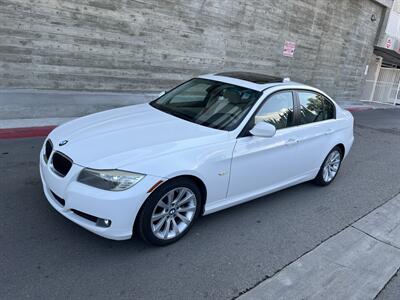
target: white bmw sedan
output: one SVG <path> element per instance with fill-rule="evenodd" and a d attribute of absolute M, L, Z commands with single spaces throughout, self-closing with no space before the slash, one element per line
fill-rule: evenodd
<path fill-rule="evenodd" d="M 198 216 L 212 213 L 300 183 L 311 180 L 322 186 L 330 184 L 335 178 L 343 160 L 348 154 L 353 142 L 353 117 L 349 112 L 342 109 L 328 96 L 318 89 L 279 78 L 252 73 L 232 72 L 201 76 L 190 80 L 169 91 L 150 103 L 120 108 L 94 114 L 74 120 L 53 130 L 45 141 L 40 157 L 40 172 L 45 195 L 52 206 L 61 214 L 84 228 L 104 237 L 117 240 L 127 239 L 137 233 L 147 242 L 157 245 L 166 245 L 179 239 L 189 230 Z"/>

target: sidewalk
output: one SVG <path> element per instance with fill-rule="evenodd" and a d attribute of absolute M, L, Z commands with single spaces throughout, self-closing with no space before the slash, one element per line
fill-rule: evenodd
<path fill-rule="evenodd" d="M 400 194 L 393 198 L 332 237 L 323 242 L 318 246 L 241 296 L 238 298 L 243 300 L 278 299 L 352 299 L 374 299 L 400 268 Z"/>
<path fill-rule="evenodd" d="M 358 101 L 336 101 L 341 107 L 350 111 L 353 112 L 363 111 L 373 109 L 381 109 L 393 108 L 397 107 L 389 104 L 387 104 L 369 101 L 362 101 L 356 100 Z"/>
<path fill-rule="evenodd" d="M 159 92 L 104 92 L 39 90 L 19 89 L 11 89 L 9 90 L 0 90 L 0 138 L 12 138 L 25 137 L 44 136 L 55 127 L 72 119 L 93 113 L 118 107 L 148 102 L 152 100 L 158 96 Z M 369 102 L 353 101 L 339 101 L 338 103 L 344 108 L 354 112 L 377 108 L 392 108 L 393 106 Z"/>

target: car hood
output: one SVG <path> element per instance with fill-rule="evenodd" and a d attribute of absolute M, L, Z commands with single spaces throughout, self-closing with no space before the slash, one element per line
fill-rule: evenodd
<path fill-rule="evenodd" d="M 137 161 L 149 160 L 156 157 L 211 143 L 221 142 L 229 138 L 228 132 L 205 127 L 173 116 L 158 110 L 147 104 L 140 104 L 111 110 L 76 119 L 56 128 L 49 136 L 53 142 L 54 148 L 70 157 L 74 163 L 82 166 L 103 169 L 122 168 Z M 61 141 L 68 141 L 65 145 L 60 146 Z"/>

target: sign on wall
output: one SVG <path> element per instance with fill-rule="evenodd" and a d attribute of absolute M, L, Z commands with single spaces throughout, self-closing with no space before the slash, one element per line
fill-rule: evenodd
<path fill-rule="evenodd" d="M 386 43 L 386 45 L 385 45 L 387 49 L 393 49 L 393 42 L 392 38 L 388 37 L 390 38 L 387 38 Z"/>
<path fill-rule="evenodd" d="M 287 57 L 293 57 L 295 52 L 296 44 L 295 42 L 285 41 L 284 47 L 283 50 L 283 55 Z"/>

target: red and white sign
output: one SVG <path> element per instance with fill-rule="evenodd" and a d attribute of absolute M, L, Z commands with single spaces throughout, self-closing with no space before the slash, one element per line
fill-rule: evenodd
<path fill-rule="evenodd" d="M 295 50 L 296 46 L 296 43 L 288 41 L 285 41 L 284 47 L 283 50 L 283 55 L 287 57 L 293 57 L 294 55 Z"/>
<path fill-rule="evenodd" d="M 391 38 L 388 38 L 386 42 L 386 48 L 389 49 L 393 49 L 393 42 Z"/>

